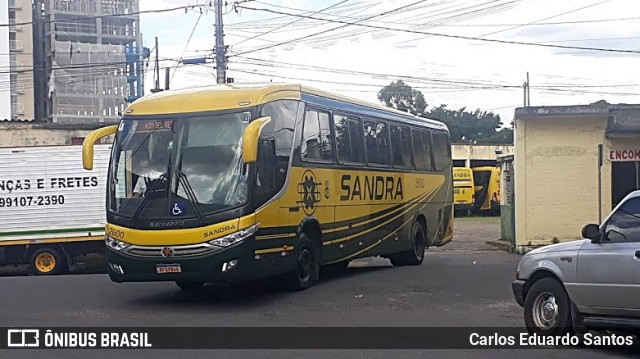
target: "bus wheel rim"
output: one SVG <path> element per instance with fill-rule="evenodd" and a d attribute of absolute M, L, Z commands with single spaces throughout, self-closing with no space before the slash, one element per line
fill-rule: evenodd
<path fill-rule="evenodd" d="M 56 260 L 54 256 L 50 253 L 44 252 L 46 253 L 41 253 L 36 257 L 35 264 L 38 271 L 45 273 L 51 272 L 55 267 L 56 265 Z"/>

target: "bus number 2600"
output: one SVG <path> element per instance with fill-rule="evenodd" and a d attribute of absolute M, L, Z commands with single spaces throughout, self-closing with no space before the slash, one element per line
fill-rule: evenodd
<path fill-rule="evenodd" d="M 113 228 L 108 228 L 107 235 L 113 238 L 120 239 L 124 238 L 124 232 Z"/>

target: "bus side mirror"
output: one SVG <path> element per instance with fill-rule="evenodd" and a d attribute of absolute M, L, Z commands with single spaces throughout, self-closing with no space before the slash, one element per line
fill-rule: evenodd
<path fill-rule="evenodd" d="M 245 164 L 257 162 L 258 148 L 258 144 L 260 133 L 263 127 L 271 121 L 271 117 L 267 117 L 269 116 L 259 118 L 249 123 L 244 132 L 242 142 L 242 159 Z"/>
<path fill-rule="evenodd" d="M 95 130 L 86 136 L 83 142 L 82 154 L 83 160 L 83 165 L 84 169 L 89 170 L 93 170 L 94 150 L 94 144 L 100 139 L 115 133 L 118 131 L 118 125 L 112 125 Z"/>

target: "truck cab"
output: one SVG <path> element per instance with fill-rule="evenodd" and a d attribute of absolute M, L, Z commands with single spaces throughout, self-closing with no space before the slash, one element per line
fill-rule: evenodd
<path fill-rule="evenodd" d="M 583 227 L 582 234 L 584 239 L 546 246 L 531 251 L 522 257 L 516 273 L 516 279 L 511 285 L 516 300 L 524 309 L 525 324 L 530 332 L 544 334 L 557 335 L 569 332 L 578 332 L 590 329 L 607 329 L 639 331 L 640 325 L 640 191 L 635 191 L 626 196 L 607 217 L 601 225 L 589 224 Z"/>

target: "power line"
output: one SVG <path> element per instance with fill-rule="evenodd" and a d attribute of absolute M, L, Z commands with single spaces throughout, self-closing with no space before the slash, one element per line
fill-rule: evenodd
<path fill-rule="evenodd" d="M 640 36 L 630 36 L 628 37 L 618 37 L 598 38 L 576 39 L 561 40 L 545 41 L 543 42 L 546 43 L 555 43 L 574 42 L 595 41 L 617 40 L 623 40 L 640 39 Z"/>
<path fill-rule="evenodd" d="M 67 22 L 72 21 L 93 19 L 113 17 L 121 17 L 132 16 L 142 14 L 150 14 L 163 13 L 175 11 L 180 10 L 186 10 L 205 7 L 205 5 L 185 5 L 176 7 L 164 9 L 146 10 L 139 11 L 127 13 L 111 14 L 105 14 L 89 16 L 81 16 L 75 17 L 71 19 L 59 20 L 48 20 L 39 22 L 39 24 L 55 23 L 60 22 Z M 27 22 L 6 23 L 0 24 L 0 27 L 4 27 L 26 25 L 31 25 L 35 24 L 35 21 L 25 21 Z"/>
<path fill-rule="evenodd" d="M 355 22 L 349 23 L 350 22 L 335 21 L 343 24 L 343 25 L 320 32 L 289 40 L 275 44 L 269 45 L 256 49 L 248 51 L 241 52 L 234 55 L 230 55 L 230 57 L 265 50 L 271 48 L 288 44 L 297 41 L 305 39 L 337 30 L 343 28 L 347 27 L 351 25 L 377 17 L 396 12 L 400 10 L 404 10 L 408 8 L 417 4 L 424 2 L 428 0 L 420 0 L 411 4 L 378 14 L 370 16 L 364 19 Z M 297 16 L 324 21 L 324 19 L 314 18 L 313 16 L 305 15 L 299 15 L 286 13 L 273 10 L 262 9 L 269 12 L 277 13 L 285 15 Z M 251 10 L 257 10 L 253 8 L 242 6 L 238 7 Z"/>
<path fill-rule="evenodd" d="M 46 67 L 33 67 L 28 69 L 12 71 L 0 71 L 0 74 L 14 74 L 29 73 L 34 72 L 40 70 L 49 70 L 53 71 L 60 70 L 67 70 L 88 69 L 95 68 L 116 66 L 129 64 L 131 62 L 123 61 L 118 61 L 114 62 L 90 63 L 73 65 L 69 65 Z M 175 61 L 178 59 L 172 58 L 162 58 L 161 61 Z"/>
<path fill-rule="evenodd" d="M 458 87 L 437 87 L 412 86 L 418 89 L 426 89 L 431 90 L 442 89 L 437 93 L 483 90 L 503 90 L 521 88 L 521 85 L 510 85 L 481 82 L 476 82 L 469 80 L 447 80 L 431 78 L 426 78 L 398 75 L 383 74 L 325 68 L 311 65 L 299 65 L 274 61 L 272 62 L 282 64 L 281 68 L 290 69 L 296 66 L 302 69 L 311 69 L 319 71 L 331 72 L 352 75 L 366 75 L 378 77 L 384 77 L 392 79 L 402 79 L 418 83 L 425 82 L 427 83 L 432 82 Z M 579 85 L 544 84 L 531 87 L 543 91 L 588 94 L 615 95 L 625 96 L 640 95 L 636 93 L 630 92 L 619 92 L 597 91 L 584 90 L 583 88 L 602 88 L 633 87 L 640 86 L 640 84 L 620 84 L 598 85 Z M 325 80 L 319 80 L 303 78 L 297 78 L 289 76 L 283 76 L 275 74 L 267 74 L 241 70 L 236 70 L 238 71 L 266 76 L 324 83 L 349 84 L 344 82 L 336 82 Z M 369 92 L 373 93 L 378 91 L 366 90 L 349 90 L 356 92 Z M 358 84 L 352 83 L 349 85 L 358 86 L 374 86 L 367 84 Z M 250 59 L 242 56 L 241 59 Z M 263 61 L 265 60 L 253 59 Z"/>
<path fill-rule="evenodd" d="M 249 10 L 269 12 L 279 14 L 283 14 L 291 16 L 302 17 L 329 22 L 346 24 L 344 26 L 354 25 L 364 27 L 400 32 L 435 36 L 439 37 L 488 42 L 506 44 L 531 46 L 566 49 L 599 51 L 606 52 L 640 54 L 640 50 L 618 49 L 591 47 L 584 47 L 564 45 L 556 45 L 545 43 L 539 43 L 531 42 L 490 39 L 468 36 L 447 34 L 413 30 L 407 29 L 401 29 L 367 24 L 363 24 L 355 22 L 351 23 L 339 20 L 327 19 L 304 15 L 293 14 L 275 10 L 254 8 L 244 6 L 242 7 Z M 279 45 L 275 44 L 251 51 L 242 52 L 231 56 L 236 56 L 271 48 Z M 280 43 L 282 45 L 298 39 Z M 309 37 L 321 34 L 318 33 L 307 36 Z M 333 29 L 327 30 L 332 31 Z"/>
<path fill-rule="evenodd" d="M 605 0 L 599 2 L 568 11 L 558 14 L 533 21 L 532 22 L 515 26 L 505 29 L 487 33 L 479 36 L 480 37 L 484 37 L 508 31 L 533 24 L 539 22 L 543 21 L 548 20 L 562 16 L 580 11 L 589 8 L 597 6 L 612 1 L 610 0 Z"/>
<path fill-rule="evenodd" d="M 239 42 L 232 46 L 236 46 L 248 41 L 252 40 L 270 33 L 303 20 L 303 18 L 298 18 L 298 19 L 280 26 L 271 30 L 261 33 L 249 38 L 243 40 Z M 313 12 L 312 15 L 314 15 L 324 11 L 328 10 L 346 2 L 350 0 L 344 0 L 335 4 L 317 11 Z"/>
<path fill-rule="evenodd" d="M 505 27 L 530 26 L 547 26 L 566 25 L 592 23 L 613 22 L 640 20 L 640 17 L 620 17 L 622 18 L 590 19 L 569 21 L 549 22 L 540 22 L 538 21 L 524 24 L 522 23 L 502 23 L 480 24 L 438 24 L 439 27 L 467 27 L 471 28 L 476 27 Z M 227 26 L 232 27 L 246 24 L 253 25 L 258 22 L 276 20 L 288 17 L 285 15 L 265 19 L 246 21 L 229 24 Z M 302 11 L 304 10 L 295 8 L 270 4 L 260 1 L 254 1 L 257 3 L 274 7 L 297 11 Z M 403 24 L 409 26 L 416 27 L 426 25 L 423 23 L 411 23 L 404 21 Z M 357 17 L 343 15 L 334 15 L 341 18 L 356 20 L 361 19 Z M 396 24 L 399 22 L 393 21 L 372 20 L 375 22 L 386 24 Z M 309 13 L 309 11 L 305 11 L 305 13 Z"/>
<path fill-rule="evenodd" d="M 491 0 L 479 4 L 464 6 L 460 8 L 458 4 L 447 7 L 426 13 L 409 16 L 408 18 L 396 19 L 392 24 L 405 24 L 409 21 L 422 18 L 428 16 L 431 20 L 425 23 L 414 25 L 414 29 L 434 28 L 451 23 L 474 19 L 480 17 L 486 16 L 509 10 L 520 0 L 516 0 L 504 2 L 500 0 Z M 359 32 L 362 34 L 373 32 L 375 38 L 375 34 L 382 33 L 377 37 L 384 37 L 388 31 L 367 29 Z M 358 34 L 359 30 L 354 30 L 351 35 L 337 37 L 333 37 L 331 41 Z"/>
<path fill-rule="evenodd" d="M 179 59 L 169 80 L 169 84 L 170 84 L 173 78 L 180 63 L 183 59 L 184 54 L 186 51 L 198 25 L 201 19 L 203 14 L 201 13 L 200 13 L 190 34 L 184 47 Z"/>
<path fill-rule="evenodd" d="M 388 79 L 403 79 L 416 82 L 431 83 L 445 84 L 453 86 L 461 86 L 459 85 L 470 86 L 474 85 L 477 86 L 508 87 L 515 87 L 520 88 L 520 85 L 514 85 L 480 82 L 475 82 L 467 80 L 452 80 L 420 77 L 397 74 L 390 74 L 376 73 L 360 71 L 329 68 L 305 64 L 303 65 L 286 62 L 270 61 L 274 64 L 282 64 L 281 68 L 287 68 L 285 69 L 296 68 L 306 70 L 312 69 L 317 71 L 342 74 L 351 75 L 361 75 L 374 77 L 378 78 L 382 77 Z M 258 63 L 248 63 L 251 65 L 265 66 L 269 67 L 267 64 L 260 64 L 259 62 L 268 62 L 265 60 L 251 58 L 242 56 L 238 58 L 257 61 Z M 278 67 L 272 65 L 271 67 Z"/>
<path fill-rule="evenodd" d="M 523 24 L 519 24 L 506 29 L 499 30 L 491 32 L 479 36 L 477 37 L 483 38 L 487 36 L 504 32 L 512 30 L 518 28 L 526 26 L 542 21 L 548 20 L 585 9 L 611 1 L 612 0 L 605 0 L 600 2 L 569 11 L 559 14 L 548 17 Z M 429 36 L 417 38 L 401 42 L 402 43 L 408 43 L 417 41 L 425 39 L 432 37 L 432 35 Z"/>

